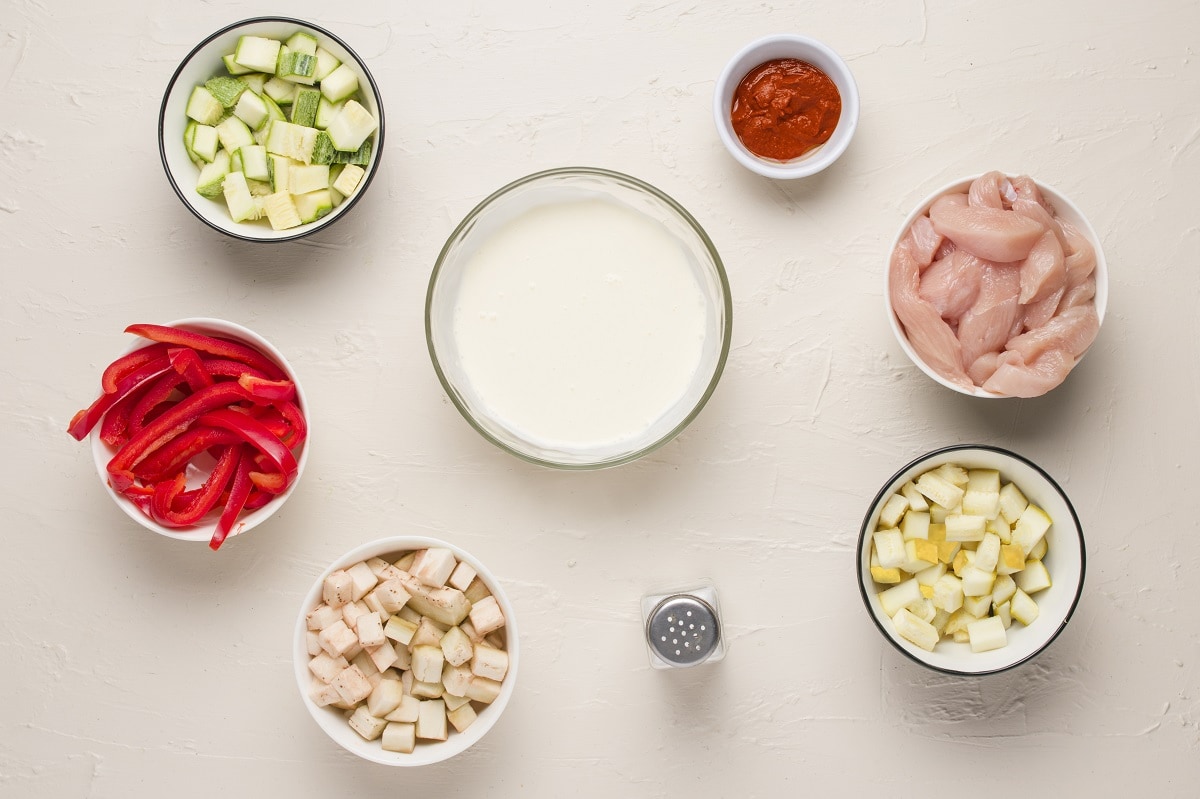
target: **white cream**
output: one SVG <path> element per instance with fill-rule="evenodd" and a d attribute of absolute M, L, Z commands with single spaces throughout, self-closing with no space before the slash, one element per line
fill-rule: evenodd
<path fill-rule="evenodd" d="M 638 438 L 680 400 L 693 380 L 705 344 L 706 300 L 682 244 L 660 224 L 616 203 L 589 199 L 533 208 L 501 226 L 470 257 L 463 271 L 453 327 L 461 365 L 480 401 L 509 428 L 544 447 L 572 450 L 604 447 Z"/>

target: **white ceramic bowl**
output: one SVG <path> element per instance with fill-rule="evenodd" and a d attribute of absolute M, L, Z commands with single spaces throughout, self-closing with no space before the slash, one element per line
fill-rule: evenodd
<path fill-rule="evenodd" d="M 936 450 L 921 456 L 904 467 L 885 483 L 871 504 L 861 528 L 856 555 L 856 572 L 861 594 L 870 617 L 889 643 L 910 659 L 935 670 L 955 675 L 983 675 L 999 672 L 1027 662 L 1045 649 L 1062 632 L 1075 610 L 1083 589 L 1086 558 L 1082 528 L 1071 502 L 1054 479 L 1035 464 L 1021 456 L 1001 448 L 983 445 L 960 445 Z M 906 482 L 945 463 L 954 463 L 964 468 L 998 469 L 1004 482 L 1013 481 L 1031 503 L 1036 504 L 1048 513 L 1054 522 L 1046 534 L 1048 549 L 1043 562 L 1051 575 L 1052 586 L 1033 595 L 1039 609 L 1039 617 L 1027 628 L 1015 620 L 1007 632 L 1008 642 L 1004 648 L 974 654 L 967 644 L 944 639 L 937 644 L 933 652 L 928 652 L 899 636 L 879 603 L 877 593 L 887 587 L 876 585 L 870 576 L 870 544 L 884 502 Z"/>
<path fill-rule="evenodd" d="M 215 531 L 219 513 L 213 511 L 200 524 L 185 528 L 172 528 L 161 525 L 146 515 L 129 499 L 113 490 L 108 481 L 107 465 L 117 451 L 100 439 L 101 424 L 97 424 L 90 434 L 90 443 L 95 464 L 101 484 L 117 506 L 132 519 L 147 529 L 169 538 L 182 541 L 209 542 Z M 253 331 L 232 322 L 211 318 L 188 318 L 167 323 L 168 326 L 177 327 L 213 336 L 235 340 L 253 347 L 273 359 L 296 385 L 296 404 L 307 414 L 307 405 L 303 389 L 293 369 L 284 356 L 268 341 Z M 296 457 L 298 466 L 295 477 L 285 491 L 260 508 L 242 512 L 229 534 L 229 538 L 245 533 L 263 523 L 279 510 L 296 489 L 303 474 L 308 458 L 312 432 L 310 425 L 307 437 Z M 124 355 L 153 343 L 138 337 L 119 355 Z M 207 474 L 199 469 L 189 480 L 189 484 L 199 483 Z"/>
<path fill-rule="evenodd" d="M 361 58 L 342 40 L 331 32 L 306 21 L 283 17 L 258 17 L 234 23 L 210 35 L 198 44 L 182 61 L 167 86 L 160 109 L 158 129 L 160 156 L 171 186 L 189 211 L 210 227 L 234 238 L 256 242 L 278 242 L 299 239 L 326 227 L 347 214 L 364 195 L 378 169 L 384 146 L 385 123 L 382 99 L 375 81 Z M 330 213 L 316 221 L 276 232 L 266 221 L 234 223 L 222 198 L 210 199 L 202 196 L 195 190 L 199 170 L 190 160 L 183 146 L 183 134 L 187 121 L 185 110 L 192 88 L 215 76 L 227 74 L 221 59 L 225 55 L 233 52 L 240 36 L 249 35 L 286 39 L 301 28 L 313 33 L 322 46 L 344 63 L 350 63 L 358 72 L 359 92 L 364 106 L 378 121 L 370 160 L 358 189 Z"/>
<path fill-rule="evenodd" d="M 321 729 L 340 746 L 352 753 L 372 762 L 394 766 L 418 766 L 436 763 L 464 752 L 483 738 L 499 719 L 513 694 L 519 666 L 519 635 L 514 610 L 502 587 L 485 565 L 460 547 L 437 539 L 415 536 L 399 536 L 379 539 L 359 546 L 334 561 L 315 581 L 301 604 L 294 632 L 293 657 L 295 678 L 305 707 Z M 320 604 L 324 580 L 331 573 L 372 557 L 395 561 L 403 553 L 430 547 L 442 547 L 451 550 L 457 559 L 470 564 L 498 601 L 505 618 L 506 648 L 510 663 L 499 694 L 493 703 L 478 708 L 478 717 L 463 733 L 457 733 L 451 725 L 447 741 L 435 742 L 418 740 L 415 750 L 408 754 L 383 750 L 379 740 L 367 741 L 350 728 L 347 713 L 333 707 L 318 707 L 309 697 L 312 676 L 307 666 L 311 658 L 306 647 L 307 613 Z"/>
<path fill-rule="evenodd" d="M 860 101 L 856 83 L 847 64 L 833 49 L 821 42 L 805 36 L 790 34 L 777 34 L 762 38 L 747 45 L 728 62 L 717 80 L 713 103 L 714 120 L 718 134 L 729 153 L 746 168 L 762 176 L 775 179 L 795 179 L 810 176 L 827 168 L 843 154 L 854 135 L 858 122 Z M 748 150 L 735 133 L 730 115 L 735 92 L 742 79 L 754 68 L 768 61 L 782 58 L 795 58 L 813 65 L 830 77 L 841 95 L 842 111 L 836 128 L 828 141 L 801 157 L 784 162 L 761 157 Z"/>
<path fill-rule="evenodd" d="M 910 343 L 899 319 L 892 308 L 890 288 L 890 260 L 892 254 L 915 220 L 928 212 L 935 200 L 948 193 L 965 192 L 980 175 L 976 174 L 950 182 L 932 192 L 909 213 L 894 237 L 884 264 L 884 300 L 889 323 L 896 338 L 906 355 L 928 376 L 940 384 L 957 392 L 975 397 L 1008 399 L 1007 395 L 996 394 L 978 387 L 968 390 L 947 380 L 926 364 Z M 1076 227 L 1091 242 L 1096 254 L 1096 292 L 1094 300 L 1099 321 L 1103 323 L 1108 299 L 1108 270 L 1101 243 L 1094 229 L 1080 210 L 1069 198 L 1051 186 L 1035 180 L 1045 199 L 1051 203 L 1058 215 Z M 1086 352 L 1075 361 L 1077 365 Z"/>
<path fill-rule="evenodd" d="M 520 458 L 540 465 L 568 469 L 592 469 L 614 466 L 634 460 L 670 441 L 698 415 L 717 385 L 728 355 L 731 337 L 732 305 L 728 281 L 720 256 L 699 223 L 673 199 L 652 186 L 628 175 L 601 169 L 576 167 L 550 170 L 530 175 L 499 189 L 473 209 L 447 239 L 431 275 L 426 306 L 426 332 L 431 359 L 446 392 L 467 421 L 488 440 Z M 700 360 L 688 386 L 669 408 L 631 437 L 570 447 L 541 441 L 494 411 L 475 388 L 470 371 L 463 366 L 454 329 L 462 277 L 473 255 L 486 245 L 503 225 L 535 208 L 598 199 L 634 211 L 664 228 L 684 254 L 702 295 L 705 308 Z M 548 335 L 564 335 L 561 331 L 547 330 Z"/>

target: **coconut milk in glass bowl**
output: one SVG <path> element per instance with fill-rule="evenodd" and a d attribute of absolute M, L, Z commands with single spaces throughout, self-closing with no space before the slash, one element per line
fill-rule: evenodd
<path fill-rule="evenodd" d="M 533 174 L 499 190 L 476 207 L 450 236 L 435 266 L 427 296 L 426 329 L 432 361 L 445 389 L 464 417 L 487 439 L 519 457 L 547 466 L 574 469 L 602 468 L 631 461 L 671 440 L 697 415 L 716 386 L 728 353 L 731 325 L 731 302 L 726 274 L 715 248 L 695 219 L 666 194 L 635 178 L 602 169 L 566 168 Z"/>

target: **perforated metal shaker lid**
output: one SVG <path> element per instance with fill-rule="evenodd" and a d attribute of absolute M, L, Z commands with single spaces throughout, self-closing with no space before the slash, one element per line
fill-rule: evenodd
<path fill-rule="evenodd" d="M 676 594 L 661 601 L 649 616 L 646 632 L 649 644 L 657 656 L 672 666 L 687 667 L 703 663 L 713 652 L 719 640 L 719 624 L 715 611 L 703 600 L 689 594 Z"/>

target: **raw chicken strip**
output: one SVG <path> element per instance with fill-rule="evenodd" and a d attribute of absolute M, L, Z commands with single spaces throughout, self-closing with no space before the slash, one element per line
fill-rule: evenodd
<path fill-rule="evenodd" d="M 921 298 L 932 304 L 942 318 L 953 324 L 973 305 L 980 291 L 981 277 L 984 266 L 983 262 L 962 250 L 956 250 L 947 257 L 934 262 L 921 276 L 919 291 Z"/>
<path fill-rule="evenodd" d="M 1020 307 L 1017 300 L 1020 277 L 1020 266 L 1016 264 L 985 264 L 981 277 L 980 293 L 973 306 L 960 318 L 957 333 L 961 347 L 962 363 L 972 364 L 985 353 L 1001 351 L 1011 336 L 1014 324 L 1019 324 Z"/>
<path fill-rule="evenodd" d="M 1002 172 L 993 171 L 985 174 L 973 181 L 969 189 L 968 196 L 970 206 L 991 208 L 1004 210 L 1005 205 L 1001 190 L 1001 184 L 1008 180 Z"/>
<path fill-rule="evenodd" d="M 1010 179 L 1013 192 L 1016 198 L 1031 201 L 1041 205 L 1049 214 L 1054 215 L 1054 208 L 1047 202 L 1033 179 L 1027 175 L 1020 175 Z M 1015 204 L 1015 199 L 1011 202 Z"/>
<path fill-rule="evenodd" d="M 984 383 L 983 388 L 988 391 L 1006 396 L 1027 398 L 1040 396 L 1061 383 L 1069 372 L 1073 365 L 1073 359 L 1060 350 L 1048 350 L 1032 363 L 1026 364 L 1020 353 L 1008 352 L 1001 356 L 999 365 L 991 377 Z"/>
<path fill-rule="evenodd" d="M 1047 228 L 1054 231 L 1059 242 L 1065 254 L 1069 248 L 1067 238 L 1061 226 L 1044 206 L 1032 200 L 1019 197 L 1012 203 L 1012 210 L 1021 215 L 1032 219 L 1042 224 Z"/>
<path fill-rule="evenodd" d="M 1062 288 L 1066 283 L 1066 275 L 1063 251 L 1053 231 L 1047 229 L 1041 236 L 1021 264 L 1019 302 L 1025 306 L 1043 299 Z"/>
<path fill-rule="evenodd" d="M 1060 224 L 1066 241 L 1064 248 L 1067 279 L 1067 285 L 1072 287 L 1081 284 L 1094 270 L 1097 264 L 1095 250 L 1089 241 L 1072 225 L 1065 221 Z"/>
<path fill-rule="evenodd" d="M 1026 363 L 1034 361 L 1047 351 L 1060 350 L 1075 358 L 1085 352 L 1095 339 L 1099 329 L 1099 320 L 1093 303 L 1074 307 L 1055 317 L 1044 325 L 1014 338 L 1007 343 L 1006 350 L 1020 354 Z"/>
<path fill-rule="evenodd" d="M 944 195 L 934 202 L 930 210 L 930 218 L 936 231 L 955 242 L 957 246 L 983 259 L 998 262 L 1011 262 L 1025 259 L 1046 230 L 1042 224 L 1011 211 L 991 208 L 964 206 Z"/>
<path fill-rule="evenodd" d="M 913 253 L 915 245 L 914 238 L 910 232 L 901 241 L 892 255 L 889 269 L 890 297 L 893 309 L 903 326 L 907 338 L 923 361 L 932 369 L 947 380 L 968 389 L 974 388 L 962 368 L 961 347 L 953 332 L 931 304 L 921 299 L 918 292 L 919 280 L 919 264 Z"/>
<path fill-rule="evenodd" d="M 1094 275 L 1090 275 L 1079 285 L 1068 288 L 1060 303 L 1060 313 L 1072 308 L 1092 302 L 1096 292 L 1096 283 Z"/>
<path fill-rule="evenodd" d="M 1022 321 L 1022 327 L 1026 330 L 1032 330 L 1043 326 L 1053 318 L 1066 291 L 1066 286 L 1064 285 L 1051 294 L 1040 300 L 1024 307 L 1024 315 Z"/>
<path fill-rule="evenodd" d="M 996 352 L 989 352 L 979 357 L 968 369 L 968 376 L 979 386 L 983 386 L 996 370 L 1000 362 L 1000 353 Z"/>
<path fill-rule="evenodd" d="M 956 250 L 957 250 L 957 246 L 952 241 L 943 238 L 942 243 L 934 255 L 933 260 L 938 260 L 946 257 Z"/>
<path fill-rule="evenodd" d="M 921 216 L 914 221 L 910 228 L 910 232 L 913 237 L 913 253 L 922 271 L 931 264 L 944 239 L 942 235 L 935 230 L 927 216 Z"/>

